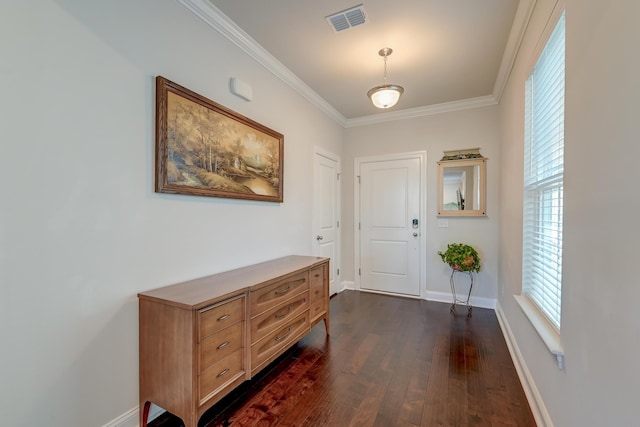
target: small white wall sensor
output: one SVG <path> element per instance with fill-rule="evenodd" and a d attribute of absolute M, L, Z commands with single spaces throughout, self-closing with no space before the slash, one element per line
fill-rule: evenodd
<path fill-rule="evenodd" d="M 232 93 L 248 101 L 252 101 L 252 93 L 253 95 L 252 87 L 248 84 L 240 80 L 235 78 L 230 78 L 230 89 Z"/>

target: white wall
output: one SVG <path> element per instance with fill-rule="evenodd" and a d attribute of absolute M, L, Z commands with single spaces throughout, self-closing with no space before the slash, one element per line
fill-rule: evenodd
<path fill-rule="evenodd" d="M 637 357 L 640 352 L 640 323 L 637 304 L 640 297 L 637 275 L 640 233 L 636 186 L 619 186 L 620 182 L 634 183 L 640 181 L 640 172 L 636 164 L 640 154 L 638 119 L 640 60 L 638 53 L 640 3 L 634 0 L 566 0 L 567 61 L 566 67 L 565 188 L 562 327 L 561 337 L 565 352 L 566 371 L 560 371 L 555 361 L 526 319 L 512 297 L 521 291 L 523 89 L 528 70 L 534 60 L 533 53 L 556 1 L 538 0 L 521 50 L 500 106 L 501 152 L 500 169 L 501 215 L 500 234 L 499 303 L 548 416 L 544 423 L 557 426 L 638 426 L 638 389 L 640 370 Z"/>
<path fill-rule="evenodd" d="M 448 272 L 435 253 L 451 241 L 466 241 L 477 246 L 486 262 L 478 280 L 478 295 L 499 298 L 500 307 L 554 426 L 634 425 L 640 370 L 635 359 L 640 350 L 640 330 L 636 306 L 640 296 L 635 271 L 639 233 L 635 187 L 621 188 L 619 182 L 638 182 L 638 135 L 640 58 L 637 54 L 639 3 L 634 0 L 567 0 L 567 90 L 563 331 L 567 370 L 562 373 L 513 300 L 521 285 L 522 86 L 538 40 L 553 6 L 553 0 L 539 0 L 499 108 L 490 107 L 344 130 L 172 0 L 89 2 L 82 0 L 40 0 L 29 2 L 5 2 L 0 5 L 0 75 L 2 79 L 0 180 L 5 185 L 0 204 L 0 410 L 7 425 L 100 426 L 137 406 L 137 292 L 291 253 L 311 253 L 311 169 L 314 144 L 343 156 L 343 267 L 345 280 L 353 280 L 353 158 L 419 150 L 427 150 L 428 289 L 448 293 Z M 153 190 L 154 78 L 160 74 L 280 132 L 285 135 L 285 204 L 276 204 L 155 194 Z M 449 228 L 436 227 L 436 164 L 444 150 L 480 146 L 488 161 L 488 218 L 449 218 Z M 254 102 L 248 103 L 228 93 L 229 77 L 237 77 L 254 86 Z"/>
<path fill-rule="evenodd" d="M 3 186 L 0 213 L 0 385 L 0 410 L 4 426 L 102 426 L 138 405 L 137 292 L 293 253 L 311 254 L 311 200 L 313 145 L 340 154 L 343 129 L 173 0 L 153 0 L 88 2 L 84 0 L 2 2 L 0 9 L 0 75 L 2 79 L 0 175 Z M 279 204 L 154 194 L 154 76 L 164 76 L 285 135 L 284 204 Z M 238 77 L 254 87 L 254 100 L 250 104 L 228 92 L 229 77 Z"/>
<path fill-rule="evenodd" d="M 497 291 L 497 233 L 499 221 L 498 194 L 498 165 L 499 161 L 498 144 L 497 107 L 491 106 L 398 121 L 346 129 L 343 162 L 342 198 L 343 214 L 342 255 L 344 271 L 343 280 L 354 281 L 354 272 L 359 266 L 354 260 L 354 200 L 353 171 L 355 158 L 426 150 L 427 154 L 427 251 L 425 255 L 427 262 L 426 283 L 428 293 L 439 293 L 449 300 L 451 292 L 449 282 L 450 269 L 441 260 L 437 254 L 438 250 L 446 250 L 447 243 L 469 243 L 478 250 L 484 265 L 474 286 L 473 296 L 495 300 Z M 437 206 L 437 162 L 443 157 L 443 151 L 479 147 L 483 156 L 490 158 L 487 162 L 487 217 L 465 218 L 448 218 L 449 228 L 438 227 Z"/>

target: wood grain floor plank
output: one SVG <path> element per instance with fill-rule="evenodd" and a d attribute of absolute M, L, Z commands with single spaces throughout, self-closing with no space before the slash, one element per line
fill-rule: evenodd
<path fill-rule="evenodd" d="M 448 406 L 449 398 L 448 394 L 449 368 L 449 357 L 450 337 L 447 335 L 441 335 L 436 340 L 432 354 L 432 361 L 428 373 L 427 388 L 424 402 L 421 426 L 439 426 L 446 425 L 446 410 Z"/>

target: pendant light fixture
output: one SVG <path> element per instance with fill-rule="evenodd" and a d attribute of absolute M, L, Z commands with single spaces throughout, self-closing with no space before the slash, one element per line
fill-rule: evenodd
<path fill-rule="evenodd" d="M 384 60 L 384 84 L 370 89 L 367 93 L 373 104 L 378 108 L 384 109 L 393 107 L 398 101 L 401 95 L 404 91 L 404 87 L 387 83 L 387 57 L 394 51 L 389 47 L 381 49 L 378 53 Z"/>

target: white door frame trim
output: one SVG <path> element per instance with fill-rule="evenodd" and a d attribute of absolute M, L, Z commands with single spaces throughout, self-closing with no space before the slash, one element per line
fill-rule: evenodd
<path fill-rule="evenodd" d="M 361 241 L 360 236 L 360 166 L 364 163 L 413 159 L 418 158 L 420 162 L 420 226 L 419 247 L 420 251 L 419 282 L 419 299 L 426 299 L 426 245 L 427 241 L 426 236 L 427 225 L 426 221 L 427 195 L 426 191 L 427 187 L 427 151 L 413 151 L 415 152 L 398 153 L 376 156 L 358 157 L 354 159 L 354 251 L 354 267 L 355 289 L 361 291 L 361 277 L 359 273 L 361 268 L 360 257 L 361 250 L 360 245 Z M 407 295 L 398 295 L 400 296 L 407 297 Z"/>
<path fill-rule="evenodd" d="M 316 156 L 322 156 L 332 161 L 336 162 L 338 176 L 337 183 L 336 204 L 338 225 L 336 236 L 336 265 L 331 266 L 329 267 L 337 270 L 341 269 L 341 237 L 342 233 L 341 206 L 341 189 L 342 165 L 340 156 L 315 145 L 312 152 L 314 156 L 313 161 L 314 170 L 313 171 L 315 185 L 315 162 Z M 343 290 L 342 279 L 342 271 L 339 275 L 337 272 L 335 276 L 337 292 L 338 294 Z M 316 223 L 317 221 L 314 213 L 312 213 L 312 241 L 316 238 L 314 233 L 316 228 Z M 315 194 L 313 197 L 315 203 Z M 315 247 L 312 242 L 312 248 Z"/>

